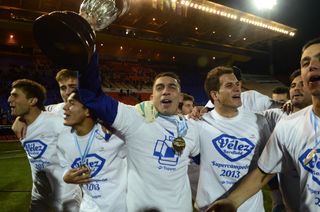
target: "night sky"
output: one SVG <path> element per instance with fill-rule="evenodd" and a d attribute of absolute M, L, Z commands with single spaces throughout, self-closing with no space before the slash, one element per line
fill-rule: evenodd
<path fill-rule="evenodd" d="M 260 11 L 252 4 L 252 0 L 214 0 L 212 1 L 221 4 L 266 18 L 271 17 L 271 19 L 277 22 L 296 28 L 298 31 L 293 39 L 289 39 L 280 43 L 276 43 L 274 46 L 274 66 L 275 76 L 281 78 L 299 67 L 300 54 L 301 48 L 305 42 L 313 38 L 320 36 L 320 0 L 277 0 L 277 5 L 270 11 Z"/>

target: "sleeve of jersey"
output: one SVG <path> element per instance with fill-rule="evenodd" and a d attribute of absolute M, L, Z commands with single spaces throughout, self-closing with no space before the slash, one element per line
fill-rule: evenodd
<path fill-rule="evenodd" d="M 253 92 L 255 93 L 253 93 L 255 97 L 254 98 L 258 108 L 260 109 L 257 111 L 261 111 L 266 110 L 270 108 L 272 104 L 272 100 L 267 96 L 260 93 L 256 91 Z"/>
<path fill-rule="evenodd" d="M 194 142 L 194 146 L 191 152 L 191 157 L 195 157 L 199 155 L 200 153 L 200 132 L 201 128 L 199 122 L 192 120 L 188 120 L 188 122 L 191 122 L 190 125 L 195 128 Z"/>
<path fill-rule="evenodd" d="M 60 167 L 64 170 L 63 175 L 67 172 L 70 166 L 71 162 L 69 160 L 68 162 L 68 157 L 67 157 L 65 149 L 66 150 L 69 148 L 65 144 L 70 142 L 72 141 L 66 140 L 69 142 L 66 142 L 65 132 L 63 132 L 59 135 L 57 149 L 57 154 L 59 159 L 59 163 Z"/>
<path fill-rule="evenodd" d="M 281 172 L 283 158 L 284 148 L 283 144 L 281 140 L 283 140 L 280 135 L 281 133 L 282 127 L 279 125 L 277 125 L 271 136 L 268 141 L 258 161 L 258 166 L 263 172 L 272 174 Z"/>
<path fill-rule="evenodd" d="M 79 78 L 79 91 L 81 100 L 86 107 L 88 107 L 93 114 L 95 116 L 100 119 L 104 122 L 112 125 L 114 121 L 117 114 L 118 106 L 118 102 L 109 96 L 104 93 L 101 88 L 101 81 L 99 73 L 98 60 L 98 56 L 97 52 L 95 52 L 87 68 L 80 73 Z"/>

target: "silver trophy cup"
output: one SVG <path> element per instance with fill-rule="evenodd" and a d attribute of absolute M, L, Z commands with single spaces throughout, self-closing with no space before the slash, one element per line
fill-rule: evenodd
<path fill-rule="evenodd" d="M 40 16 L 34 21 L 33 28 L 34 37 L 39 47 L 48 58 L 58 67 L 63 68 L 67 68 L 81 71 L 83 69 L 88 65 L 95 50 L 95 32 L 104 29 L 114 21 L 118 17 L 125 13 L 128 9 L 128 0 L 84 0 L 81 5 L 79 14 L 69 11 L 56 11 Z"/>

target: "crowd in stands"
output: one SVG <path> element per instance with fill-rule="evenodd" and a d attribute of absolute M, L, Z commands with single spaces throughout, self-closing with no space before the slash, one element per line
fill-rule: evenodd
<path fill-rule="evenodd" d="M 133 63 L 111 62 L 102 61 L 101 68 L 102 86 L 107 89 L 104 90 L 109 93 L 115 98 L 129 104 L 135 104 L 141 101 L 149 99 L 153 79 L 156 73 L 152 68 L 145 67 L 141 65 Z M 53 104 L 61 101 L 58 86 L 54 78 L 55 74 L 59 70 L 55 70 L 50 66 L 48 61 L 42 56 L 36 56 L 27 64 L 18 65 L 20 60 L 13 64 L 11 60 L 7 62 L 2 62 L 0 72 L 0 124 L 8 124 L 12 123 L 10 113 L 10 109 L 7 102 L 7 98 L 10 92 L 12 82 L 22 78 L 31 79 L 44 85 L 47 90 L 47 97 L 46 104 Z"/>
<path fill-rule="evenodd" d="M 153 69 L 137 64 L 132 63 L 120 62 L 104 62 L 100 65 L 103 82 L 102 86 L 112 89 L 113 88 L 122 87 L 124 88 L 141 90 L 147 88 L 152 88 L 152 81 L 156 73 Z"/>

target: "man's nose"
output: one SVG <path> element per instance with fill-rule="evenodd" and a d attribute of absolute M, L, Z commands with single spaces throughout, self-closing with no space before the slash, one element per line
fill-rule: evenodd
<path fill-rule="evenodd" d="M 170 94 L 170 90 L 169 87 L 166 86 L 163 90 L 163 94 L 166 95 Z"/>
<path fill-rule="evenodd" d="M 68 95 L 70 95 L 73 91 L 75 89 L 71 88 L 67 88 L 66 93 Z"/>
<path fill-rule="evenodd" d="M 320 63 L 318 59 L 311 59 L 309 67 L 309 71 L 314 71 L 320 69 Z"/>

